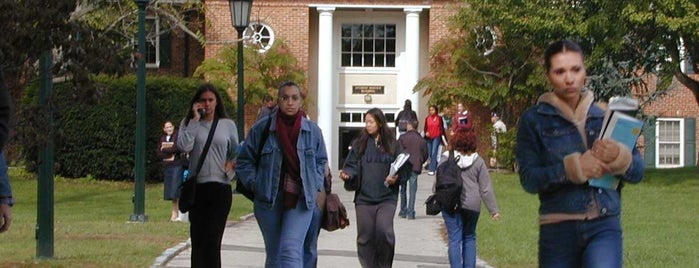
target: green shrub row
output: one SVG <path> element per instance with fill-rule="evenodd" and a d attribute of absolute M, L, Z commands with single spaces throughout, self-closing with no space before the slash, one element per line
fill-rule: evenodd
<path fill-rule="evenodd" d="M 92 80 L 96 84 L 89 90 L 89 94 L 82 94 L 87 90 L 78 88 L 71 82 L 55 83 L 50 101 L 54 116 L 53 128 L 55 149 L 55 175 L 71 178 L 90 176 L 101 179 L 116 180 L 133 180 L 134 174 L 136 131 L 136 77 L 132 75 L 117 78 L 99 75 Z M 147 76 L 146 85 L 146 180 L 153 181 L 161 177 L 159 161 L 156 155 L 159 139 L 162 134 L 162 124 L 169 119 L 178 127 L 181 120 L 187 113 L 192 96 L 203 82 L 199 79 L 159 76 Z M 48 120 L 46 119 L 47 107 L 39 107 L 38 86 L 34 85 L 27 89 L 19 117 L 24 121 L 17 128 L 21 146 L 21 155 L 29 171 L 35 171 L 38 160 L 38 151 L 45 147 Z M 232 117 L 235 110 L 231 99 L 221 90 L 222 97 L 228 113 Z"/>

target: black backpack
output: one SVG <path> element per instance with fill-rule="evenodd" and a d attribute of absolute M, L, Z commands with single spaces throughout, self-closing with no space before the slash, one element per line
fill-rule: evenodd
<path fill-rule="evenodd" d="M 460 198 L 462 190 L 462 186 L 461 169 L 458 165 L 454 157 L 454 151 L 450 149 L 448 159 L 439 165 L 436 170 L 435 198 L 443 209 L 450 213 L 454 213 L 460 206 Z"/>

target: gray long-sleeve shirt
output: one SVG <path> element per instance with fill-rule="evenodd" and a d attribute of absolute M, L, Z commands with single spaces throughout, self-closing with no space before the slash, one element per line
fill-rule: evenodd
<path fill-rule="evenodd" d="M 189 125 L 185 125 L 184 120 L 180 123 L 179 135 L 177 142 L 177 146 L 180 151 L 189 153 L 190 169 L 190 176 L 196 176 L 198 183 L 213 182 L 218 182 L 227 184 L 231 184 L 231 178 L 226 176 L 225 167 L 226 161 L 235 159 L 237 155 L 236 152 L 238 145 L 237 127 L 233 120 L 225 118 L 221 118 L 218 123 L 208 152 L 199 174 L 195 174 L 197 167 L 213 121 L 198 121 L 190 120 Z"/>

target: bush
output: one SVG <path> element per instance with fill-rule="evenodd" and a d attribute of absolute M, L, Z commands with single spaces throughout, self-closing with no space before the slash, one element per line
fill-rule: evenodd
<path fill-rule="evenodd" d="M 136 77 L 132 75 L 118 78 L 100 76 L 93 78 L 96 86 L 90 97 L 80 98 L 70 82 L 54 84 L 51 104 L 54 113 L 55 169 L 57 175 L 72 178 L 91 176 L 102 179 L 119 180 L 131 180 L 134 176 L 134 166 L 136 135 Z M 156 155 L 159 139 L 162 134 L 162 124 L 167 120 L 171 120 L 177 127 L 189 109 L 189 101 L 203 80 L 187 78 L 156 76 L 149 76 L 146 83 L 146 179 L 152 181 L 160 178 L 160 162 Z M 47 111 L 47 107 L 38 107 L 38 86 L 34 85 L 27 89 L 22 110 L 19 116 L 24 121 L 18 128 L 22 154 L 28 169 L 34 172 L 38 156 L 38 149 L 43 149 L 47 122 L 44 116 Z M 227 112 L 235 111 L 229 98 L 223 97 Z"/>

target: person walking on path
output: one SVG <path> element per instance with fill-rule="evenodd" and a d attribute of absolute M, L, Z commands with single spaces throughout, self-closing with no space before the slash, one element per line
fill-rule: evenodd
<path fill-rule="evenodd" d="M 372 108 L 365 113 L 365 126 L 360 135 L 353 143 L 343 168 L 340 172 L 340 177 L 344 182 L 345 190 L 355 191 L 355 204 L 357 228 L 357 253 L 361 266 L 366 268 L 383 267 L 391 267 L 393 262 L 395 250 L 394 217 L 396 210 L 400 180 L 407 180 L 412 169 L 410 163 L 405 163 L 395 175 L 389 175 L 391 164 L 403 150 L 388 126 L 383 112 L 378 108 Z"/>
<path fill-rule="evenodd" d="M 526 192 L 537 194 L 540 200 L 539 215 L 539 238 L 538 253 L 539 267 L 623 267 L 623 254 L 620 189 L 612 189 L 593 187 L 587 181 L 608 174 L 613 174 L 624 182 L 637 183 L 643 179 L 644 162 L 637 148 L 631 148 L 610 139 L 598 140 L 606 112 L 594 104 L 594 92 L 584 89 L 587 78 L 582 49 L 573 41 L 561 40 L 551 44 L 544 52 L 544 68 L 546 77 L 553 88 L 552 92 L 542 94 L 535 105 L 523 112 L 518 123 L 516 158 L 519 165 L 519 175 L 522 186 Z"/>
<path fill-rule="evenodd" d="M 227 117 L 221 96 L 212 84 L 204 84 L 197 90 L 190 103 L 190 109 L 187 115 L 180 125 L 177 147 L 184 152 L 189 153 L 190 178 L 196 178 L 196 193 L 193 206 L 189 212 L 190 232 L 192 250 L 191 267 L 221 267 L 221 241 L 228 216 L 232 203 L 231 177 L 227 176 L 227 172 L 232 170 L 238 144 L 237 128 L 235 122 Z M 202 155 L 211 127 L 215 129 L 207 155 Z M 201 167 L 196 167 L 203 156 L 204 160 Z M 199 170 L 199 174 L 193 174 L 195 170 Z"/>
<path fill-rule="evenodd" d="M 408 123 L 407 128 L 407 132 L 398 139 L 405 152 L 410 154 L 408 161 L 412 164 L 412 171 L 409 179 L 401 181 L 400 188 L 400 209 L 399 216 L 402 218 L 415 219 L 415 209 L 416 195 L 418 184 L 418 176 L 422 171 L 422 163 L 424 163 L 428 156 L 427 145 L 424 138 L 417 132 L 418 123 L 417 119 Z M 411 188 L 408 195 L 407 188 Z"/>
<path fill-rule="evenodd" d="M 490 158 L 490 166 L 493 168 L 497 168 L 497 150 L 499 146 L 499 142 L 498 137 L 499 139 L 500 134 L 504 133 L 508 130 L 506 126 L 497 113 L 491 113 L 491 120 L 493 129 L 491 133 L 491 145 L 493 149 L 493 157 Z"/>
<path fill-rule="evenodd" d="M 236 173 L 239 181 L 254 192 L 254 213 L 264 239 L 266 258 L 264 267 L 305 267 L 303 259 L 304 241 L 317 208 L 316 200 L 318 192 L 323 189 L 323 185 L 327 155 L 322 133 L 317 124 L 306 118 L 301 110 L 303 99 L 299 86 L 293 82 L 285 82 L 278 89 L 278 107 L 269 119 L 265 119 L 255 123 L 248 134 L 238 157 Z M 268 133 L 267 139 L 261 145 L 261 138 L 263 131 Z M 266 120 L 271 120 L 268 125 Z"/>
<path fill-rule="evenodd" d="M 440 115 L 439 114 L 439 108 L 435 105 L 431 105 L 429 108 L 429 115 L 425 119 L 425 124 L 424 128 L 425 136 L 427 143 L 430 161 L 428 167 L 428 175 L 434 175 L 437 165 L 439 159 L 440 151 L 440 147 L 445 139 L 443 136 L 445 136 L 444 124 Z"/>
<path fill-rule="evenodd" d="M 400 136 L 404 134 L 408 131 L 407 128 L 408 123 L 412 121 L 418 120 L 416 112 L 412 108 L 412 103 L 410 99 L 406 99 L 404 103 L 403 109 L 397 115 L 395 119 L 395 123 L 398 130 Z"/>
<path fill-rule="evenodd" d="M 482 201 L 490 213 L 493 220 L 499 220 L 500 216 L 489 172 L 484 160 L 477 154 L 477 138 L 475 132 L 464 129 L 460 129 L 452 136 L 450 144 L 455 154 L 454 158 L 461 171 L 462 188 L 459 209 L 453 213 L 443 209 L 441 212 L 444 219 L 448 235 L 448 255 L 450 264 L 452 268 L 464 267 L 475 268 L 477 248 L 476 243 L 476 228 L 480 214 Z M 449 152 L 445 152 L 441 161 L 449 161 Z"/>
<path fill-rule="evenodd" d="M 256 121 L 258 121 L 261 119 L 265 118 L 271 114 L 272 114 L 277 105 L 276 104 L 273 98 L 269 95 L 265 95 L 263 98 L 263 105 L 258 111 L 258 113 Z"/>

